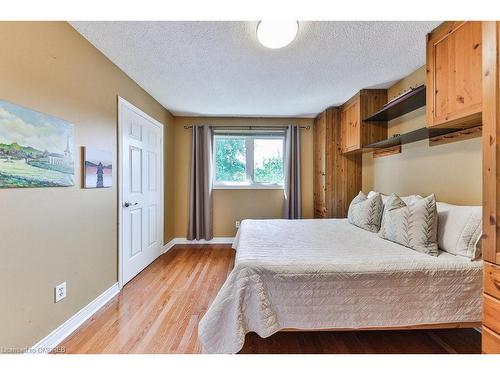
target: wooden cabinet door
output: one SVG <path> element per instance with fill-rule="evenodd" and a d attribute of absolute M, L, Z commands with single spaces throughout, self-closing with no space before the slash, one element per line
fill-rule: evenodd
<path fill-rule="evenodd" d="M 359 108 L 359 104 L 358 100 L 354 100 L 351 102 L 346 104 L 342 111 L 341 123 L 342 135 L 343 152 L 350 152 L 356 150 L 360 148 L 360 127 Z"/>
<path fill-rule="evenodd" d="M 355 100 L 349 111 L 350 113 L 350 144 L 349 151 L 356 150 L 361 147 L 360 140 L 361 140 L 360 133 L 360 121 L 359 108 L 360 108 L 359 104 L 359 100 Z"/>
<path fill-rule="evenodd" d="M 317 218 L 327 217 L 326 194 L 326 167 L 327 169 L 326 160 L 327 155 L 326 132 L 327 132 L 326 125 L 326 112 L 322 112 L 315 120 L 313 130 L 313 136 L 314 158 L 313 162 L 314 176 L 313 186 L 314 204 L 314 217 Z"/>
<path fill-rule="evenodd" d="M 426 80 L 427 92 L 427 127 L 467 127 L 481 124 L 482 96 L 482 39 L 481 22 L 472 21 L 464 22 L 453 21 L 455 22 L 445 22 L 427 36 L 427 76 Z"/>

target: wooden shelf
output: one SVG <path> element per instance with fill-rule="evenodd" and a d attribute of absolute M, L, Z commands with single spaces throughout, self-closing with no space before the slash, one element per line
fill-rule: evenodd
<path fill-rule="evenodd" d="M 425 127 L 406 133 L 381 141 L 366 145 L 363 147 L 363 151 L 366 152 L 375 151 L 373 150 L 387 148 L 396 146 L 415 142 L 426 139 L 438 137 L 447 134 L 456 132 L 462 129 L 450 128 L 444 128 L 442 129 L 438 128 L 434 129 Z"/>
<path fill-rule="evenodd" d="M 365 121 L 389 121 L 426 105 L 426 90 L 425 85 L 421 85 L 385 105 L 383 108 L 369 116 Z"/>

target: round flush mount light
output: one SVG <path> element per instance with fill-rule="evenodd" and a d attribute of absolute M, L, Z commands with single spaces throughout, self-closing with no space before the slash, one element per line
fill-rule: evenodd
<path fill-rule="evenodd" d="M 298 21 L 260 21 L 257 26 L 257 37 L 260 43 L 267 48 L 276 49 L 284 47 L 292 42 L 295 38 L 298 32 Z"/>

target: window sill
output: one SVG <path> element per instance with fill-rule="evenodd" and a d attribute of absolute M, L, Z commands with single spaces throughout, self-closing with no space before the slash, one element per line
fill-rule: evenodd
<path fill-rule="evenodd" d="M 250 184 L 229 184 L 225 185 L 213 185 L 213 189 L 216 190 L 284 190 L 284 186 L 282 185 Z"/>

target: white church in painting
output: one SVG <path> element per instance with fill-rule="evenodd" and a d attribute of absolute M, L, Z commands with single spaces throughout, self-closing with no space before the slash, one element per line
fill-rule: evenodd
<path fill-rule="evenodd" d="M 67 145 L 63 156 L 62 154 L 52 153 L 48 154 L 47 158 L 46 159 L 46 163 L 53 165 L 64 166 L 70 167 L 73 163 L 72 157 L 72 153 L 70 147 L 70 140 L 68 136 L 67 138 Z"/>

